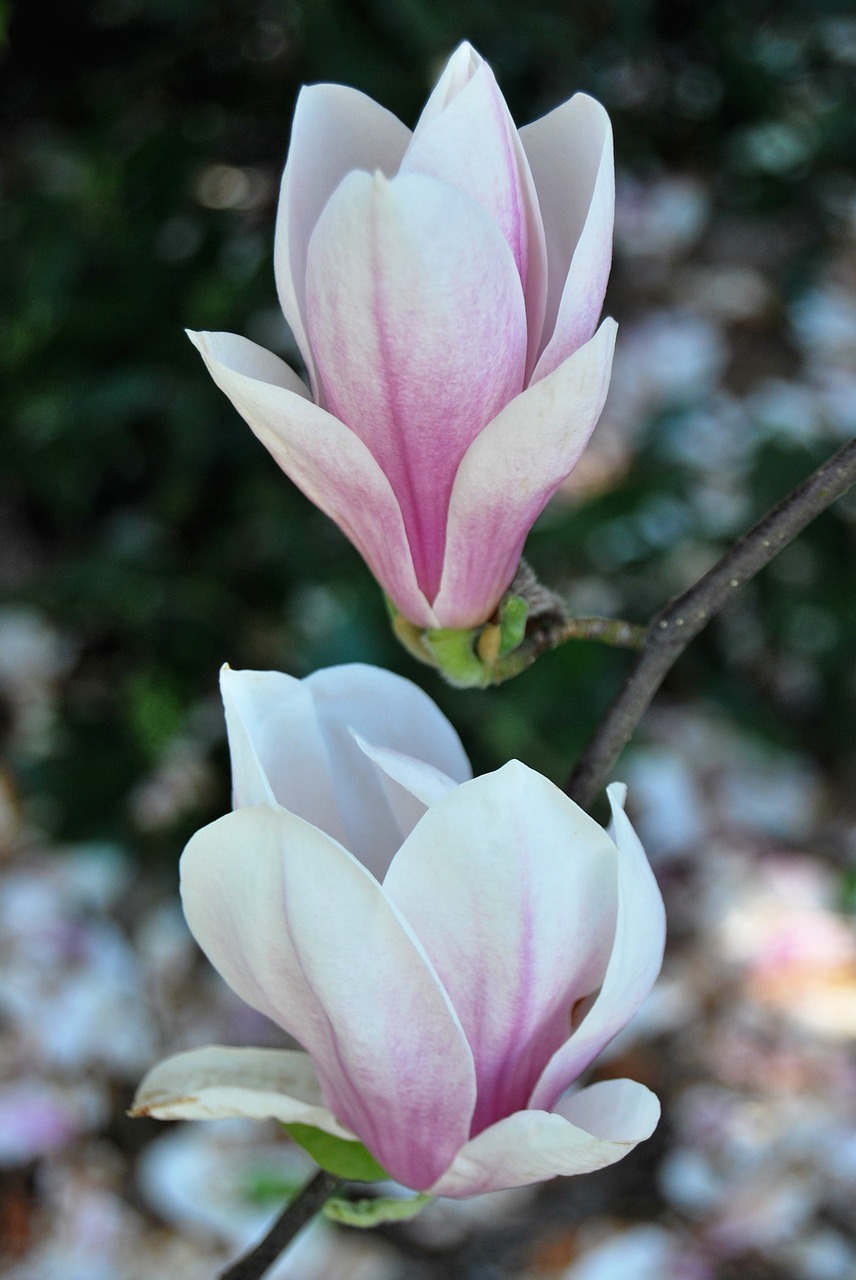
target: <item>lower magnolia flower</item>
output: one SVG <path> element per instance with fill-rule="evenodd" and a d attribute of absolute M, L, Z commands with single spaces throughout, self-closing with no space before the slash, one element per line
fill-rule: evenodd
<path fill-rule="evenodd" d="M 664 907 L 646 857 L 622 807 L 624 788 L 610 787 L 614 821 L 609 835 L 550 782 L 517 761 L 473 780 L 453 730 L 426 696 L 400 677 L 354 665 L 321 672 L 302 683 L 274 673 L 225 673 L 224 686 L 237 808 L 194 835 L 182 858 L 182 896 L 189 927 L 214 966 L 241 997 L 294 1036 L 307 1052 L 211 1047 L 180 1054 L 154 1068 L 139 1088 L 135 1112 L 163 1118 L 270 1117 L 352 1144 L 365 1146 L 375 1168 L 414 1190 L 459 1197 L 597 1169 L 616 1161 L 652 1132 L 660 1115 L 657 1098 L 643 1085 L 622 1078 L 577 1088 L 580 1076 L 641 1005 L 660 968 L 664 938 Z"/>

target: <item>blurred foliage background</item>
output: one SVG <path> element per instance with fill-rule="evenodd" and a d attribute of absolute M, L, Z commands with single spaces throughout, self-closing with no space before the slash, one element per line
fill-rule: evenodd
<path fill-rule="evenodd" d="M 220 662 L 300 673 L 355 658 L 390 666 L 421 682 L 450 714 L 480 770 L 517 755 L 561 782 L 618 684 L 630 658 L 589 644 L 568 645 L 507 686 L 484 694 L 452 691 L 395 646 L 379 593 L 351 545 L 284 477 L 207 377 L 182 328 L 230 329 L 289 355 L 293 348 L 276 305 L 271 259 L 275 207 L 295 96 L 301 83 L 333 79 L 357 86 L 412 124 L 445 57 L 464 36 L 492 63 L 516 120 L 525 123 L 581 88 L 603 100 L 614 120 L 619 187 L 616 263 L 607 306 L 622 324 L 613 394 L 590 456 L 532 534 L 527 553 L 547 583 L 567 593 L 576 609 L 644 620 L 856 427 L 856 22 L 847 3 L 617 0 L 395 0 L 70 0 L 62 6 L 12 5 L 3 52 L 0 206 L 4 487 L 0 504 L 0 669 L 8 775 L 36 825 L 60 840 L 112 839 L 170 867 L 187 833 L 228 804 L 216 680 Z M 856 501 L 827 514 L 714 624 L 677 667 L 662 698 L 720 708 L 766 751 L 793 750 L 818 762 L 844 802 L 855 786 L 854 701 Z M 56 695 L 40 719 L 26 690 L 39 661 Z"/>

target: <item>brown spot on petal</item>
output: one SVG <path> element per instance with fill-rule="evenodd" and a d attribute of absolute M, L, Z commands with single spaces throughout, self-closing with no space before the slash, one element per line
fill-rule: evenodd
<path fill-rule="evenodd" d="M 132 1118 L 143 1118 L 151 1116 L 154 1110 L 162 1111 L 167 1108 L 171 1109 L 180 1106 L 199 1103 L 199 1099 L 196 1095 L 158 1097 L 149 1095 L 146 1099 L 130 1109 L 126 1114 Z M 160 1116 L 156 1118 L 170 1118 Z"/>
<path fill-rule="evenodd" d="M 597 991 L 580 998 L 573 1003 L 570 1009 L 569 1018 L 569 1025 L 571 1034 L 576 1031 L 591 1008 L 598 993 Z"/>

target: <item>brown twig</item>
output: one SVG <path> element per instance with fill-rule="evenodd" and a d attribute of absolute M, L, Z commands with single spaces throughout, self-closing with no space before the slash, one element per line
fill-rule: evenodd
<path fill-rule="evenodd" d="M 766 565 L 813 520 L 856 482 L 856 440 L 852 440 L 784 498 L 721 558 L 693 587 L 670 602 L 649 624 L 640 657 L 578 761 L 567 782 L 566 792 L 584 808 L 593 802 L 669 670 L 686 647 L 740 587 Z"/>
<path fill-rule="evenodd" d="M 321 1169 L 296 1197 L 291 1200 L 262 1241 L 254 1248 L 220 1274 L 219 1280 L 259 1280 L 276 1261 L 299 1232 L 320 1210 L 328 1199 L 345 1184 L 343 1180 Z"/>

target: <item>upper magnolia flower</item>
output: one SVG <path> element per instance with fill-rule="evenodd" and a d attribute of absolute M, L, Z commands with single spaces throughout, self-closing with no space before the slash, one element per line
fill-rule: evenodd
<path fill-rule="evenodd" d="M 609 381 L 616 326 L 609 319 L 597 330 L 611 258 L 614 188 L 611 130 L 605 110 L 581 93 L 518 133 L 489 67 L 467 43 L 451 57 L 412 134 L 398 119 L 358 91 L 330 83 L 305 88 L 297 103 L 278 216 L 274 264 L 280 301 L 308 371 L 312 393 L 282 360 L 240 336 L 209 333 L 191 334 L 213 377 L 286 473 L 352 540 L 401 614 L 418 627 L 468 628 L 487 621 L 514 576 L 527 532 L 553 492 L 574 466 L 600 414 Z"/>
<path fill-rule="evenodd" d="M 403 679 L 363 665 L 322 670 L 302 683 L 276 673 L 224 672 L 223 686 L 235 783 L 235 811 L 198 832 L 182 855 L 182 895 L 187 922 L 209 959 L 239 995 L 294 1036 L 308 1052 L 211 1047 L 179 1055 L 154 1068 L 138 1091 L 136 1111 L 170 1119 L 246 1115 L 309 1125 L 363 1144 L 391 1176 L 413 1189 L 459 1197 L 591 1170 L 620 1158 L 655 1128 L 660 1105 L 646 1087 L 629 1080 L 611 1080 L 566 1092 L 640 1005 L 660 968 L 664 935 L 663 905 L 645 855 L 621 807 L 622 788 L 613 788 L 613 831 L 607 834 L 552 784 L 517 761 L 474 781 L 455 733 L 427 696 Z"/>

